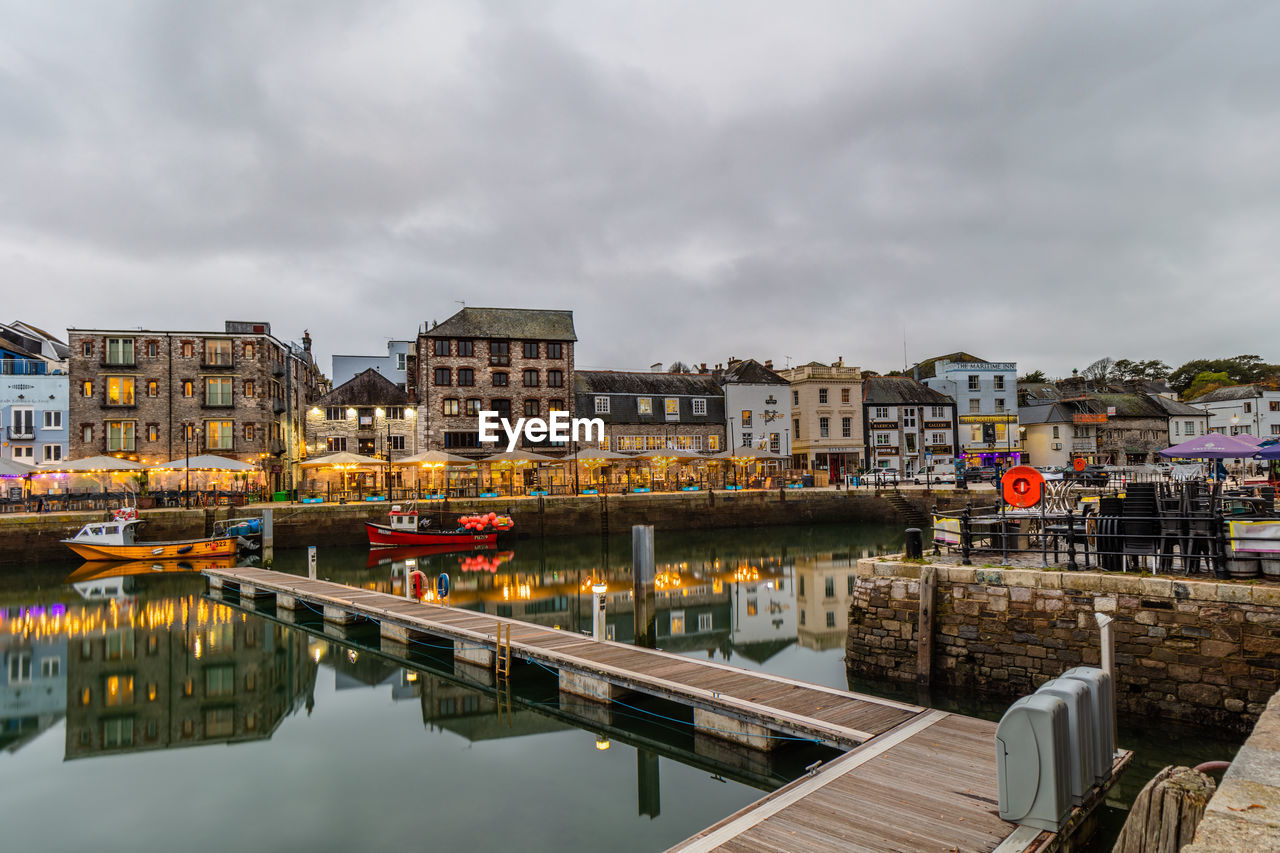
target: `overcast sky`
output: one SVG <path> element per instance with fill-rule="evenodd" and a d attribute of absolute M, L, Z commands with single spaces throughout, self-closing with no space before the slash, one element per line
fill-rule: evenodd
<path fill-rule="evenodd" d="M 1274 325 L 1280 313 L 1280 5 L 1273 2 L 787 2 L 603 2 L 172 2 L 68 4 L 0 1 L 0 237 L 5 315 L 64 334 L 67 327 L 220 328 L 224 319 L 267 319 L 283 339 L 310 330 L 324 371 L 332 353 L 371 354 L 466 305 L 573 309 L 582 366 L 632 368 L 658 361 L 724 361 L 730 355 L 796 363 L 837 359 L 884 371 L 910 361 L 959 349 L 1060 375 L 1104 355 L 1167 360 L 1250 352 L 1280 362 Z"/>

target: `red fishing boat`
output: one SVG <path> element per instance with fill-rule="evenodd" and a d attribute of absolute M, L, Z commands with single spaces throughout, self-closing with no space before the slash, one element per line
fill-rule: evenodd
<path fill-rule="evenodd" d="M 498 533 L 511 527 L 511 518 L 490 513 L 486 515 L 460 517 L 456 528 L 448 529 L 435 526 L 433 518 L 421 518 L 416 508 L 402 509 L 397 505 L 391 508 L 388 526 L 365 522 L 370 545 L 378 547 L 397 547 L 421 545 L 445 545 L 469 548 L 492 547 L 496 545 Z"/>

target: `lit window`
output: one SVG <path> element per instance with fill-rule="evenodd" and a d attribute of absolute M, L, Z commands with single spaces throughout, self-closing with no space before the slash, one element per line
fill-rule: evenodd
<path fill-rule="evenodd" d="M 206 425 L 206 449 L 221 450 L 233 450 L 233 421 L 208 421 Z"/>
<path fill-rule="evenodd" d="M 637 404 L 638 414 L 643 415 L 652 415 L 652 398 L 648 397 L 639 397 L 637 400 Z"/>
<path fill-rule="evenodd" d="M 135 432 L 136 424 L 132 421 L 106 421 L 105 425 L 107 438 L 107 452 L 114 452 L 135 451 Z"/>
<path fill-rule="evenodd" d="M 233 364 L 232 349 L 232 341 L 223 339 L 205 340 L 204 351 L 204 364 L 212 366 L 229 366 Z"/>
<path fill-rule="evenodd" d="M 82 384 L 82 396 L 88 398 L 93 396 L 93 384 L 91 380 L 85 380 Z"/>
<path fill-rule="evenodd" d="M 445 416 L 455 416 L 459 415 L 461 410 L 459 399 L 446 399 L 442 401 L 443 408 L 441 413 Z"/>
<path fill-rule="evenodd" d="M 134 379 L 130 377 L 106 377 L 107 395 L 106 406 L 134 406 Z"/>
<path fill-rule="evenodd" d="M 205 406 L 229 407 L 233 405 L 232 390 L 233 390 L 232 379 L 228 377 L 206 378 L 205 399 Z"/>
<path fill-rule="evenodd" d="M 678 418 L 679 414 L 679 403 L 678 398 L 665 398 L 664 404 L 665 406 L 665 412 L 667 419 L 671 419 Z"/>
<path fill-rule="evenodd" d="M 114 707 L 132 704 L 133 700 L 133 675 L 117 675 L 108 677 L 105 684 L 105 704 L 109 707 Z"/>

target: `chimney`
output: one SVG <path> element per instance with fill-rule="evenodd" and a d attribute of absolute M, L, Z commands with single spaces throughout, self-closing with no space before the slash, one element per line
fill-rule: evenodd
<path fill-rule="evenodd" d="M 1083 397 L 1087 390 L 1087 383 L 1085 379 L 1074 374 L 1072 377 L 1058 381 L 1056 384 L 1060 392 L 1064 398 Z"/>
<path fill-rule="evenodd" d="M 703 362 L 705 363 L 701 363 L 699 369 L 700 373 L 707 373 L 707 363 Z"/>
<path fill-rule="evenodd" d="M 764 365 L 766 369 L 773 370 L 773 363 L 771 359 L 766 359 Z"/>
<path fill-rule="evenodd" d="M 728 369 L 732 370 L 736 366 L 741 363 L 741 360 L 731 355 L 728 360 L 727 365 Z"/>
<path fill-rule="evenodd" d="M 302 342 L 304 351 L 310 354 L 311 348 L 312 340 L 308 330 L 304 330 Z"/>
<path fill-rule="evenodd" d="M 844 367 L 843 356 L 839 356 L 837 361 L 831 366 L 836 367 Z"/>
<path fill-rule="evenodd" d="M 657 373 L 662 371 L 663 364 L 660 362 L 651 364 L 650 368 L 651 372 Z"/>

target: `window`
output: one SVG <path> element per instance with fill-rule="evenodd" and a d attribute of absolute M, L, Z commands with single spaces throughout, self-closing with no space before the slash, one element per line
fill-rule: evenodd
<path fill-rule="evenodd" d="M 194 344 L 189 341 L 181 342 L 180 352 L 182 357 L 187 358 L 193 357 L 194 353 Z"/>
<path fill-rule="evenodd" d="M 916 440 L 917 436 L 913 433 L 908 433 L 904 435 L 905 451 L 908 453 L 915 453 L 917 449 L 916 444 Z"/>
<path fill-rule="evenodd" d="M 438 339 L 434 341 L 433 348 L 433 356 L 450 356 L 450 342 L 446 339 Z"/>
<path fill-rule="evenodd" d="M 251 442 L 255 440 L 256 431 L 254 424 L 244 424 L 244 440 Z"/>
<path fill-rule="evenodd" d="M 233 405 L 232 393 L 233 381 L 230 377 L 212 377 L 206 379 L 205 398 L 205 406 L 229 407 Z"/>
<path fill-rule="evenodd" d="M 490 357 L 489 362 L 491 366 L 505 366 L 510 364 L 510 345 L 508 341 L 490 341 L 489 345 Z"/>
<path fill-rule="evenodd" d="M 388 406 L 385 411 L 385 417 L 389 420 L 403 420 L 405 417 L 405 407 L 401 406 Z"/>
<path fill-rule="evenodd" d="M 819 417 L 819 438 L 829 438 L 829 429 L 830 417 Z"/>
<path fill-rule="evenodd" d="M 793 390 L 792 394 L 793 402 L 793 406 L 799 406 L 799 394 L 798 390 Z"/>
<path fill-rule="evenodd" d="M 977 399 L 969 399 L 969 412 L 972 414 L 980 413 L 981 409 L 981 401 Z"/>
<path fill-rule="evenodd" d="M 206 738 L 228 737 L 234 734 L 234 709 L 229 707 L 222 708 L 212 708 L 205 711 L 205 734 Z"/>
<path fill-rule="evenodd" d="M 82 354 L 84 357 L 88 357 L 92 356 L 93 352 L 93 345 L 91 341 L 84 341 L 82 344 Z"/>
<path fill-rule="evenodd" d="M 13 446 L 11 455 L 14 460 L 22 461 L 33 465 L 34 455 L 34 448 L 30 446 Z"/>
<path fill-rule="evenodd" d="M 131 421 L 107 421 L 105 424 L 107 440 L 107 452 L 124 451 L 135 451 L 135 423 Z"/>
<path fill-rule="evenodd" d="M 707 437 L 707 450 L 712 451 L 720 451 L 720 437 L 716 434 L 712 434 Z"/>
<path fill-rule="evenodd" d="M 523 408 L 525 417 L 535 417 L 539 415 L 539 401 L 536 399 L 525 399 Z"/>
<path fill-rule="evenodd" d="M 835 615 L 834 611 L 826 611 L 826 627 L 831 628 L 836 627 Z"/>
<path fill-rule="evenodd" d="M 682 610 L 678 611 L 671 611 L 670 616 L 670 633 L 673 635 L 680 635 L 684 634 L 686 630 L 685 625 L 685 612 Z"/>
<path fill-rule="evenodd" d="M 947 417 L 947 415 L 944 407 L 936 406 L 931 407 L 931 418 L 938 419 Z"/>
<path fill-rule="evenodd" d="M 994 390 L 1001 391 L 1005 390 L 1005 376 L 998 375 L 993 377 L 994 383 Z"/>
<path fill-rule="evenodd" d="M 752 419 L 753 414 L 751 410 L 742 410 L 740 413 L 741 426 L 744 428 L 750 428 L 753 426 Z"/>
<path fill-rule="evenodd" d="M 890 446 L 891 444 L 890 438 L 891 438 L 889 433 L 881 432 L 876 432 L 875 437 L 877 446 Z"/>
<path fill-rule="evenodd" d="M 325 412 L 325 421 L 340 421 L 346 419 L 346 413 L 344 408 L 340 407 L 326 407 Z"/>
<path fill-rule="evenodd" d="M 57 429 L 59 430 L 63 428 L 63 420 L 61 411 L 45 411 L 43 415 L 43 429 Z"/>
<path fill-rule="evenodd" d="M 637 406 L 638 414 L 643 415 L 652 415 L 652 398 L 648 397 L 639 397 L 637 400 Z"/>
<path fill-rule="evenodd" d="M 43 446 L 43 458 L 45 462 L 56 461 L 60 461 L 63 457 L 63 447 L 59 444 L 47 444 Z"/>
<path fill-rule="evenodd" d="M 438 386 L 449 386 L 451 383 L 451 372 L 450 368 L 436 368 L 434 371 L 434 384 Z"/>
<path fill-rule="evenodd" d="M 693 415 L 706 415 L 707 412 L 706 399 L 702 398 L 694 398 L 692 402 Z"/>
<path fill-rule="evenodd" d="M 770 434 L 769 443 L 770 441 L 770 451 L 775 454 L 779 454 L 781 443 L 779 434 L 775 432 Z"/>
<path fill-rule="evenodd" d="M 1280 411 L 1280 401 L 1269 401 L 1269 411 L 1276 412 Z"/>
<path fill-rule="evenodd" d="M 135 363 L 134 352 L 134 340 L 130 338 L 106 338 L 106 354 L 105 363 L 111 365 L 131 365 Z"/>
<path fill-rule="evenodd" d="M 968 381 L 967 386 L 969 391 L 976 391 L 980 390 L 980 377 L 976 375 L 969 375 L 967 378 Z"/>
<path fill-rule="evenodd" d="M 212 698 L 230 696 L 234 694 L 234 665 L 222 665 L 205 668 L 205 696 Z"/>
<path fill-rule="evenodd" d="M 904 408 L 902 411 L 902 423 L 904 428 L 914 428 L 916 425 L 916 410 L 913 408 Z"/>
<path fill-rule="evenodd" d="M 134 406 L 134 379 L 130 377 L 106 377 L 107 394 L 106 405 L 111 406 Z"/>
<path fill-rule="evenodd" d="M 563 371 L 556 369 L 547 370 L 547 387 L 563 387 Z"/>
<path fill-rule="evenodd" d="M 546 344 L 547 350 L 547 359 L 561 359 L 563 356 L 563 344 L 558 342 L 549 342 Z"/>
<path fill-rule="evenodd" d="M 133 694 L 134 680 L 132 675 L 115 675 L 107 678 L 105 684 L 105 703 L 107 707 L 116 707 L 133 704 Z"/>
<path fill-rule="evenodd" d="M 553 399 L 548 402 L 548 412 L 567 411 L 565 401 L 561 399 Z"/>
<path fill-rule="evenodd" d="M 800 419 L 793 419 L 793 438 L 797 440 L 800 438 Z"/>
<path fill-rule="evenodd" d="M 93 426 L 89 425 L 84 425 L 82 428 L 82 442 L 91 444 L 93 441 Z"/>
<path fill-rule="evenodd" d="M 524 387 L 538 387 L 540 379 L 539 375 L 539 371 L 535 369 L 523 370 L 523 381 Z"/>
<path fill-rule="evenodd" d="M 41 661 L 41 677 L 46 679 L 59 677 L 61 673 L 61 658 L 51 657 L 53 658 L 43 658 Z"/>
<path fill-rule="evenodd" d="M 806 610 L 801 609 L 799 613 L 799 626 L 806 626 Z"/>
<path fill-rule="evenodd" d="M 819 397 L 818 401 L 820 405 L 824 405 L 828 403 L 828 388 L 820 388 L 818 392 Z"/>
<path fill-rule="evenodd" d="M 931 445 L 935 447 L 949 447 L 948 437 L 946 433 L 938 432 L 932 432 L 930 436 Z"/>
<path fill-rule="evenodd" d="M 1005 398 L 995 398 L 995 411 L 1000 413 L 1005 411 Z"/>
<path fill-rule="evenodd" d="M 851 389 L 846 387 L 841 389 L 841 401 L 844 405 L 850 403 L 851 399 Z"/>
<path fill-rule="evenodd" d="M 405 370 L 406 366 L 407 354 L 403 352 L 395 353 L 395 360 L 396 370 Z"/>
<path fill-rule="evenodd" d="M 474 377 L 474 368 L 459 368 L 457 371 L 457 385 L 465 387 L 474 386 L 475 382 Z"/>
<path fill-rule="evenodd" d="M 158 380 L 148 380 L 146 388 L 146 393 L 149 398 L 154 398 L 158 397 Z"/>
<path fill-rule="evenodd" d="M 752 446 L 753 440 L 753 433 L 749 432 L 743 432 L 742 435 L 742 447 L 748 447 Z"/>
<path fill-rule="evenodd" d="M 229 366 L 233 364 L 232 349 L 232 341 L 223 339 L 212 339 L 204 341 L 204 364 L 212 366 Z"/>
<path fill-rule="evenodd" d="M 509 374 L 502 372 L 494 372 L 492 375 L 492 385 L 495 387 L 507 387 L 509 384 Z"/>
<path fill-rule="evenodd" d="M 1243 410 L 1246 414 L 1252 412 L 1252 402 L 1243 402 Z"/>
<path fill-rule="evenodd" d="M 254 343 L 250 342 L 246 342 L 243 347 L 243 355 L 246 360 L 253 360 L 256 356 L 256 348 Z"/>
<path fill-rule="evenodd" d="M 346 451 L 347 447 L 347 439 L 344 437 L 336 437 L 332 436 L 327 439 L 328 452 L 337 452 Z"/>
<path fill-rule="evenodd" d="M 698 613 L 698 632 L 709 632 L 713 630 L 713 613 Z"/>
<path fill-rule="evenodd" d="M 82 384 L 82 396 L 88 398 L 93 397 L 93 382 L 90 380 L 85 380 Z"/>
<path fill-rule="evenodd" d="M 490 403 L 490 408 L 497 414 L 499 418 L 510 420 L 511 412 L 511 400 L 507 399 L 492 399 Z"/>
<path fill-rule="evenodd" d="M 129 717 L 105 718 L 102 722 L 102 740 L 104 748 L 115 748 L 133 745 L 133 719 Z"/>
<path fill-rule="evenodd" d="M 1280 424 L 1272 424 L 1270 427 L 1270 435 L 1280 435 Z"/>
<path fill-rule="evenodd" d="M 447 416 L 458 416 L 460 413 L 460 400 L 451 398 L 442 400 L 442 415 Z"/>
<path fill-rule="evenodd" d="M 848 438 L 852 437 L 852 417 L 842 417 L 842 438 Z"/>
<path fill-rule="evenodd" d="M 405 441 L 406 437 L 402 435 L 393 435 L 389 437 L 390 445 L 390 450 L 395 451 L 403 451 L 405 448 Z"/>
<path fill-rule="evenodd" d="M 35 433 L 34 424 L 34 409 L 29 407 L 13 407 L 12 412 L 12 422 L 10 426 L 11 438 L 33 438 Z"/>
<path fill-rule="evenodd" d="M 457 350 L 457 355 L 461 357 L 472 357 L 474 354 L 474 342 L 470 340 L 457 340 L 455 343 Z"/>
<path fill-rule="evenodd" d="M 873 417 L 877 420 L 888 420 L 890 416 L 888 407 L 875 407 Z"/>
<path fill-rule="evenodd" d="M 155 442 L 159 440 L 159 430 L 157 424 L 149 424 L 146 429 L 147 439 L 150 442 Z"/>
<path fill-rule="evenodd" d="M 664 403 L 666 419 L 670 420 L 679 418 L 679 402 L 678 398 L 665 398 Z"/>
<path fill-rule="evenodd" d="M 835 592 L 834 577 L 829 576 L 824 579 L 824 596 L 827 598 L 834 598 Z"/>
<path fill-rule="evenodd" d="M 185 380 L 183 383 L 183 397 L 190 398 L 194 396 L 194 383 L 190 380 Z"/>
<path fill-rule="evenodd" d="M 32 677 L 32 659 L 30 653 L 26 652 L 12 653 L 9 658 L 9 680 L 10 684 L 30 682 Z"/>
<path fill-rule="evenodd" d="M 478 416 L 482 406 L 482 402 L 480 398 L 468 398 L 465 402 L 465 412 L 467 416 Z"/>
<path fill-rule="evenodd" d="M 524 342 L 522 347 L 523 353 L 523 357 L 527 359 L 537 359 L 539 356 L 539 344 L 536 342 Z"/>
<path fill-rule="evenodd" d="M 253 398 L 255 395 L 256 388 L 254 380 L 245 380 L 243 384 L 244 392 L 244 396 L 247 398 Z"/>
<path fill-rule="evenodd" d="M 596 396 L 594 399 L 594 412 L 597 414 L 610 414 L 610 398 L 606 396 Z"/>
<path fill-rule="evenodd" d="M 1052 427 L 1052 439 L 1060 439 L 1060 428 L 1057 424 Z"/>
<path fill-rule="evenodd" d="M 229 450 L 233 449 L 233 421 L 207 421 L 206 426 L 206 449 Z"/>

